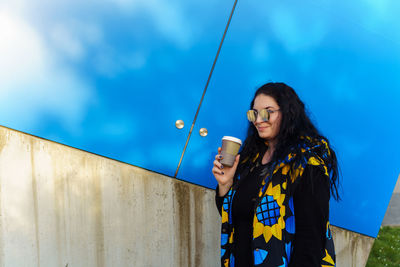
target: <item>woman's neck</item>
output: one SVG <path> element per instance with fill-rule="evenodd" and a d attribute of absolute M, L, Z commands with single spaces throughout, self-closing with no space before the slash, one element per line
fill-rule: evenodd
<path fill-rule="evenodd" d="M 274 150 L 270 147 L 269 147 L 265 153 L 262 159 L 262 164 L 266 164 L 270 162 L 272 158 Z"/>
<path fill-rule="evenodd" d="M 275 137 L 273 140 L 269 140 L 267 141 L 268 143 L 268 150 L 271 150 L 272 152 L 276 150 L 275 149 L 277 143 L 277 139 Z"/>
<path fill-rule="evenodd" d="M 262 160 L 262 164 L 266 164 L 270 162 L 274 153 L 276 144 L 276 140 L 274 139 L 275 140 L 268 141 L 268 148 L 263 156 Z"/>

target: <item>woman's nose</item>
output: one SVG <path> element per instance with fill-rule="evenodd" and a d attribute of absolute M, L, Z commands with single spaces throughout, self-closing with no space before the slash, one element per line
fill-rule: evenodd
<path fill-rule="evenodd" d="M 264 122 L 263 119 L 262 119 L 260 114 L 256 114 L 256 119 L 255 123 L 259 123 Z"/>

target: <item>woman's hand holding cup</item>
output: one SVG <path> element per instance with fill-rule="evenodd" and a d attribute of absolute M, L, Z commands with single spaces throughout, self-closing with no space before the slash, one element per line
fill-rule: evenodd
<path fill-rule="evenodd" d="M 219 187 L 219 193 L 218 191 L 219 196 L 224 196 L 229 190 L 233 183 L 233 178 L 237 168 L 239 161 L 240 155 L 236 155 L 235 160 L 232 166 L 233 167 L 225 166 L 220 162 L 223 158 L 221 154 L 221 147 L 218 148 L 218 153 L 215 157 L 215 159 L 213 163 L 212 173 L 213 173 L 218 183 Z"/>

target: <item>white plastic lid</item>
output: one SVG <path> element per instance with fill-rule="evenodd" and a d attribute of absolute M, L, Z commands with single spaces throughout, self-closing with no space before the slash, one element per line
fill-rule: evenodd
<path fill-rule="evenodd" d="M 240 144 L 241 145 L 242 145 L 242 141 L 240 139 L 233 137 L 229 136 L 225 136 L 221 139 L 223 140 L 227 140 L 235 142 Z"/>

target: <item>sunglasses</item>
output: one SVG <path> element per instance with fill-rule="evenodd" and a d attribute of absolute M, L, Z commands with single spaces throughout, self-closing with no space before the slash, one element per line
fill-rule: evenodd
<path fill-rule="evenodd" d="M 271 114 L 275 112 L 279 111 L 279 109 L 275 110 L 266 109 L 262 109 L 258 111 L 254 109 L 252 110 L 248 110 L 247 113 L 247 117 L 250 122 L 254 122 L 258 119 L 257 118 L 259 114 L 263 122 L 269 121 Z"/>

